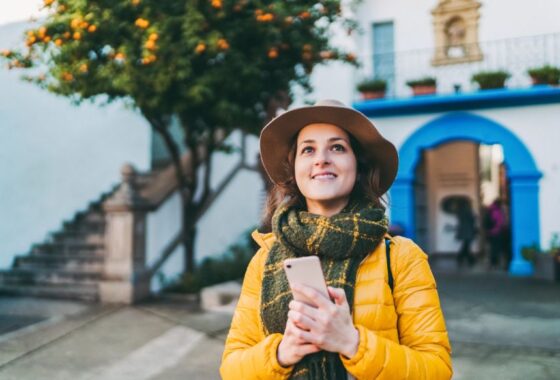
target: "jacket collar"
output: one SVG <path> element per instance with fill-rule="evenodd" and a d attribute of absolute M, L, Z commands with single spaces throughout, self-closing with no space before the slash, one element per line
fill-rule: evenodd
<path fill-rule="evenodd" d="M 268 233 L 260 233 L 257 229 L 252 232 L 251 236 L 255 241 L 261 248 L 270 249 L 272 246 L 275 240 L 275 236 L 272 232 Z"/>

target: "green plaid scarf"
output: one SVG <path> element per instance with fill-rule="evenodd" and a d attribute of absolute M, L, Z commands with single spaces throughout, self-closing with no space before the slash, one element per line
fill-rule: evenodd
<path fill-rule="evenodd" d="M 331 217 L 326 217 L 284 206 L 280 206 L 272 218 L 272 226 L 276 241 L 269 253 L 264 270 L 260 311 L 266 335 L 284 332 L 287 320 L 288 306 L 292 296 L 283 268 L 283 261 L 288 258 L 316 255 L 320 258 L 327 285 L 344 289 L 349 305 L 353 305 L 355 282 L 358 268 L 363 259 L 378 246 L 387 230 L 388 222 L 383 209 L 364 202 L 351 201 L 340 213 Z M 346 371 L 337 353 L 322 351 L 306 356 L 295 365 L 290 379 L 336 380 L 347 378 Z"/>

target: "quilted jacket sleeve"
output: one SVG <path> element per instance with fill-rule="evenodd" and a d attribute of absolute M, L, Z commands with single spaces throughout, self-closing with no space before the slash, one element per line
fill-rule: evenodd
<path fill-rule="evenodd" d="M 220 372 L 223 380 L 279 379 L 287 379 L 291 373 L 292 367 L 287 368 L 280 366 L 277 360 L 277 348 L 282 338 L 282 334 L 272 334 L 265 337 L 259 320 L 260 292 L 265 255 L 266 251 L 261 248 L 251 261 L 246 272 L 240 298 L 235 311 L 229 333 L 226 342 Z"/>
<path fill-rule="evenodd" d="M 356 326 L 359 332 L 360 341 L 357 353 L 351 358 L 341 357 L 346 369 L 358 379 L 450 379 L 452 375 L 449 341 L 434 279 L 427 261 L 427 256 L 422 250 L 408 239 L 398 238 L 391 247 L 392 266 L 395 287 L 393 295 L 398 319 L 398 329 L 400 344 L 379 336 L 374 332 L 360 325 Z"/>

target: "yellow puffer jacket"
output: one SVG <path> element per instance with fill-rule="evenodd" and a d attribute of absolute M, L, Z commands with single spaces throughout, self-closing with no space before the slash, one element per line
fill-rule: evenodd
<path fill-rule="evenodd" d="M 353 321 L 359 333 L 360 340 L 357 353 L 350 360 L 341 355 L 342 362 L 349 373 L 358 379 L 450 379 L 452 374 L 449 341 L 435 283 L 424 252 L 410 240 L 402 237 L 392 237 L 391 242 L 391 268 L 394 279 L 394 290 L 392 295 L 389 287 L 385 249 L 385 245 L 381 244 L 363 261 L 358 270 L 355 291 Z M 273 234 L 261 234 L 255 231 L 253 237 L 261 247 L 248 266 L 241 294 L 226 342 L 220 372 L 224 380 L 275 379 L 287 379 L 293 367 L 283 368 L 277 361 L 277 349 L 283 334 L 264 335 L 260 312 L 260 298 L 263 270 L 268 252 L 275 239 Z"/>

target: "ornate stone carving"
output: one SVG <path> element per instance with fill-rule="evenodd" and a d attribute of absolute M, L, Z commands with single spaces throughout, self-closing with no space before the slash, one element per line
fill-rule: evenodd
<path fill-rule="evenodd" d="M 440 0 L 438 6 L 432 11 L 435 37 L 435 54 L 431 62 L 435 66 L 469 62 L 478 61 L 482 60 L 483 56 L 479 46 L 478 33 L 478 24 L 480 16 L 479 8 L 481 7 L 481 3 L 475 0 Z"/>

